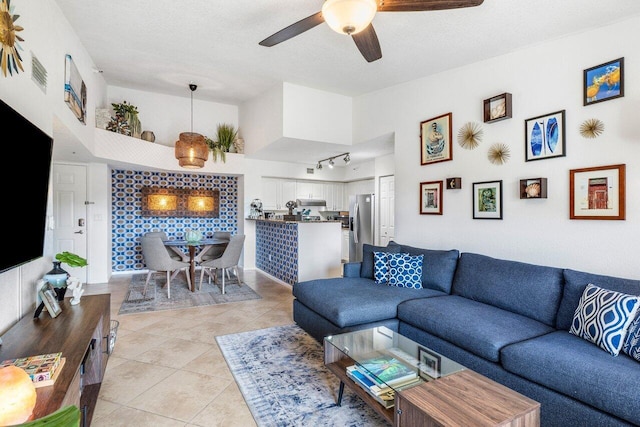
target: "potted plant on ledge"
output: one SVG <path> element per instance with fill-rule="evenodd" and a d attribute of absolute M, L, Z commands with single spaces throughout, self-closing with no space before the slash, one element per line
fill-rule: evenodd
<path fill-rule="evenodd" d="M 64 251 L 55 255 L 55 261 L 53 261 L 53 269 L 44 275 L 43 279 L 49 282 L 55 288 L 58 300 L 62 301 L 66 292 L 67 286 L 67 280 L 69 277 L 69 273 L 60 267 L 62 263 L 66 264 L 70 267 L 84 267 L 88 265 L 87 260 L 79 255 L 66 251 Z"/>

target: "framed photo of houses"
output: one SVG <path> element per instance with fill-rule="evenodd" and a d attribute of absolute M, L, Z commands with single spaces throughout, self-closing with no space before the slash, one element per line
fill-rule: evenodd
<path fill-rule="evenodd" d="M 594 167 L 570 170 L 570 219 L 599 220 L 625 220 L 625 181 L 626 165 L 621 163 L 616 165 Z"/>
<path fill-rule="evenodd" d="M 454 159 L 453 158 L 452 147 L 452 113 L 448 113 L 421 122 L 420 126 L 421 156 L 421 165 L 425 165 Z"/>
<path fill-rule="evenodd" d="M 443 181 L 432 181 L 430 182 L 424 182 L 420 183 L 420 214 L 429 214 L 442 215 L 443 210 L 442 209 Z"/>
<path fill-rule="evenodd" d="M 565 127 L 565 109 L 551 113 L 531 118 L 525 120 L 525 161 L 531 161 L 566 156 Z"/>
<path fill-rule="evenodd" d="M 502 219 L 502 180 L 490 181 L 473 183 L 473 219 Z"/>
<path fill-rule="evenodd" d="M 587 106 L 596 103 L 618 98 L 624 96 L 624 58 L 622 57 L 610 61 L 584 70 L 583 73 L 583 105 Z"/>

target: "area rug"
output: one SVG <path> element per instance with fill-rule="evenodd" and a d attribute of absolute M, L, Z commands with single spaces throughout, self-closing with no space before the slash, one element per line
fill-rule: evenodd
<path fill-rule="evenodd" d="M 346 387 L 343 395 L 342 406 L 335 405 L 340 381 L 324 366 L 322 345 L 296 325 L 288 325 L 241 333 L 219 336 L 216 340 L 258 426 L 262 427 L 315 426 L 355 427 L 364 426 L 370 427 L 383 426 L 388 427 L 389 424 Z"/>
<path fill-rule="evenodd" d="M 166 275 L 162 273 L 154 274 L 150 280 L 146 295 L 142 295 L 147 274 L 133 274 L 127 295 L 126 295 L 118 314 L 128 314 L 154 311 L 169 310 L 229 303 L 248 300 L 261 299 L 261 296 L 244 283 L 240 285 L 235 277 L 225 281 L 225 294 L 221 294 L 221 287 L 213 283 L 209 284 L 205 277 L 201 290 L 193 292 L 188 289 L 185 276 L 181 273 L 171 280 L 171 298 L 167 298 L 166 281 Z"/>

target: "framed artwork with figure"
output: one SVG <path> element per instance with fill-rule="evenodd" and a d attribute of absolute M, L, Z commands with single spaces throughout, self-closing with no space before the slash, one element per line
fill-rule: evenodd
<path fill-rule="evenodd" d="M 473 183 L 473 219 L 502 219 L 502 180 L 497 181 L 490 181 Z"/>
<path fill-rule="evenodd" d="M 442 215 L 442 203 L 443 181 L 434 181 L 430 182 L 424 182 L 420 183 L 420 214 L 429 214 Z"/>
<path fill-rule="evenodd" d="M 421 122 L 420 126 L 421 154 L 421 165 L 425 165 L 454 159 L 453 158 L 452 151 L 452 113 L 448 113 Z"/>

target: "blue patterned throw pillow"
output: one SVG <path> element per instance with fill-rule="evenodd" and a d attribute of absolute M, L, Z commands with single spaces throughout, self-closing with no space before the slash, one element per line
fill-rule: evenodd
<path fill-rule="evenodd" d="M 604 289 L 588 283 L 580 299 L 578 306 L 575 311 L 570 331 L 573 334 L 597 345 L 616 357 L 622 348 L 629 325 L 633 320 L 640 303 L 640 297 Z"/>
<path fill-rule="evenodd" d="M 389 266 L 389 285 L 394 286 L 407 288 L 420 289 L 422 288 L 422 277 L 423 261 L 424 255 L 412 256 L 406 253 L 399 253 L 397 254 L 388 254 Z"/>
<path fill-rule="evenodd" d="M 640 307 L 638 313 L 632 323 L 630 324 L 622 351 L 627 354 L 631 357 L 640 362 Z"/>
<path fill-rule="evenodd" d="M 382 284 L 387 285 L 389 281 L 389 267 L 388 252 L 383 252 L 373 251 L 374 259 L 374 279 L 376 284 Z"/>

